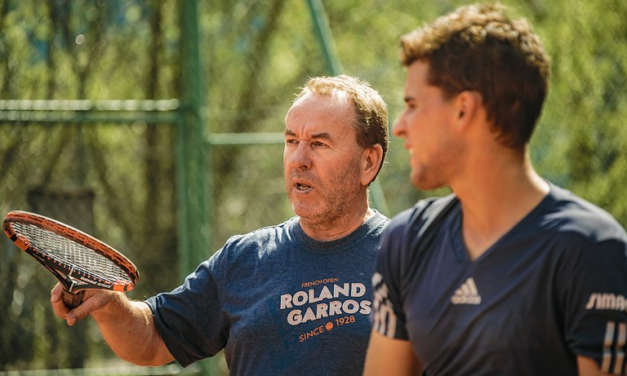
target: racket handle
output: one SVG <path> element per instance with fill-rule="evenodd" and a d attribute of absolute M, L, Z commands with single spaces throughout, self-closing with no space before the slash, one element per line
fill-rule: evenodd
<path fill-rule="evenodd" d="M 81 304 L 83 297 L 83 292 L 85 291 L 80 291 L 76 293 L 73 293 L 65 289 L 63 289 L 62 294 L 63 300 L 65 305 L 70 308 L 74 308 Z"/>

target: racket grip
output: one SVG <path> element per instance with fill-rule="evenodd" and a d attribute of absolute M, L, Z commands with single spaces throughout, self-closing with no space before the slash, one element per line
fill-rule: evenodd
<path fill-rule="evenodd" d="M 84 291 L 80 291 L 76 293 L 73 293 L 65 289 L 63 289 L 62 294 L 63 300 L 65 305 L 69 308 L 74 308 L 81 304 L 83 297 L 83 295 Z"/>

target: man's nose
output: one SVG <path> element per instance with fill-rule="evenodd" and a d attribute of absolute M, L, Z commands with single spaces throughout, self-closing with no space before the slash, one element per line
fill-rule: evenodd
<path fill-rule="evenodd" d="M 397 119 L 393 125 L 392 130 L 392 134 L 397 137 L 404 137 L 406 130 L 406 123 L 403 116 L 402 115 L 397 118 Z"/>
<path fill-rule="evenodd" d="M 296 148 L 294 148 L 290 154 L 289 158 L 290 166 L 294 168 L 302 169 L 306 169 L 311 168 L 312 162 L 310 152 L 311 154 L 311 145 L 307 142 L 301 141 Z"/>

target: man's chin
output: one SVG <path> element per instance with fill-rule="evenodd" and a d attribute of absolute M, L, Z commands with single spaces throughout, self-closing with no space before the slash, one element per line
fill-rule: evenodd
<path fill-rule="evenodd" d="M 291 204 L 294 214 L 304 219 L 308 219 L 313 220 L 316 218 L 321 216 L 322 211 L 320 206 L 313 206 L 309 204 L 305 204 L 297 203 L 292 202 Z"/>
<path fill-rule="evenodd" d="M 446 186 L 446 183 L 438 182 L 424 178 L 424 177 L 412 175 L 411 178 L 412 185 L 418 190 L 427 191 L 435 190 Z"/>

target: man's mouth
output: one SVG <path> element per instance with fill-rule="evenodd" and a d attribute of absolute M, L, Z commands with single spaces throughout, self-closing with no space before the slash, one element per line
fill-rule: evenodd
<path fill-rule="evenodd" d="M 301 183 L 296 183 L 295 186 L 298 191 L 307 191 L 312 189 L 313 188 L 309 185 Z"/>

